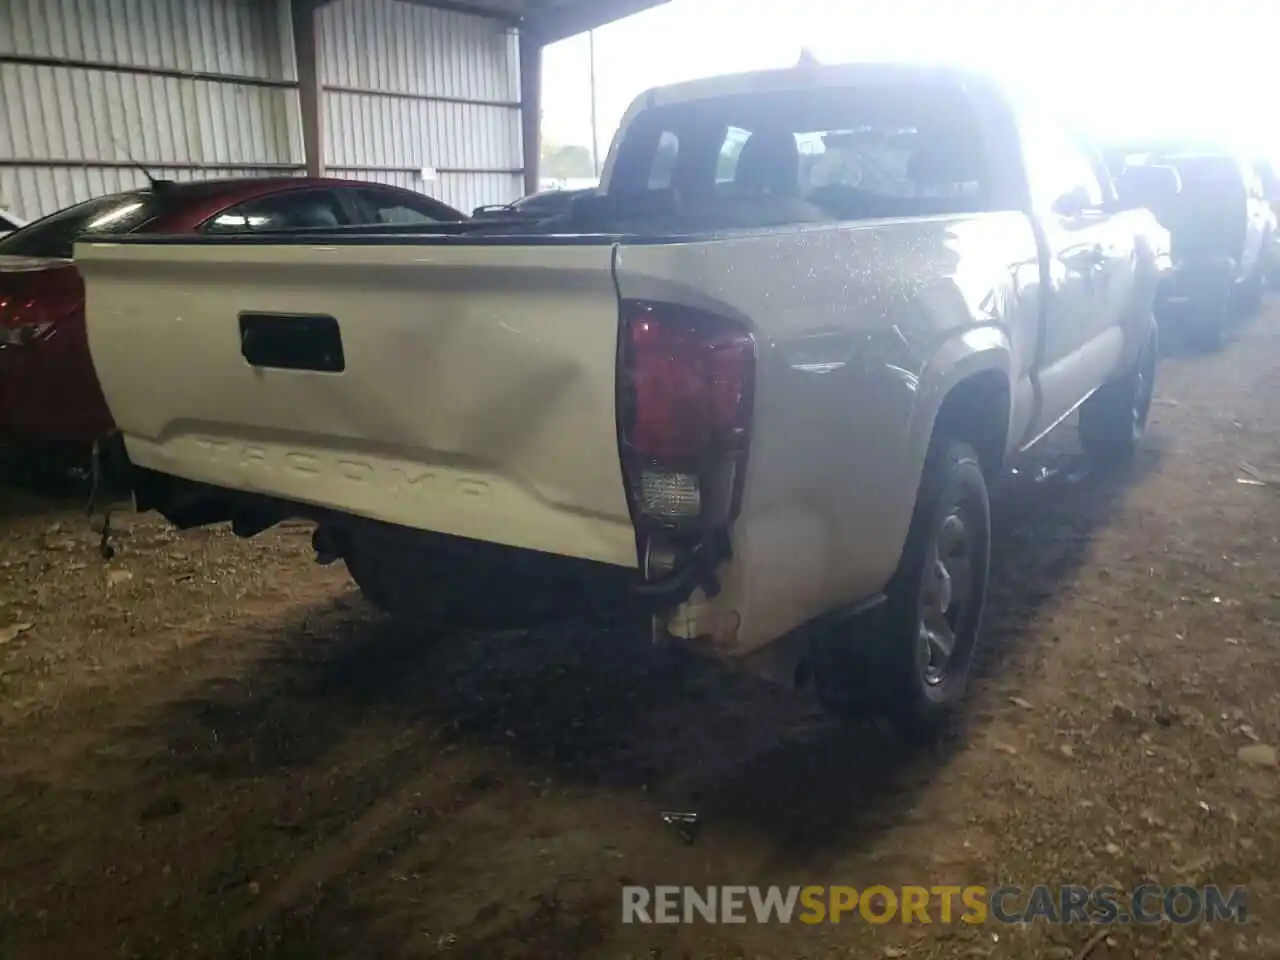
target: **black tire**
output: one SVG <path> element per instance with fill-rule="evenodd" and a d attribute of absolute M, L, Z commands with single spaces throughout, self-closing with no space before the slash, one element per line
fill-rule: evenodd
<path fill-rule="evenodd" d="M 900 564 L 887 592 L 887 601 L 872 618 L 853 627 L 868 635 L 832 637 L 814 662 L 820 696 L 827 707 L 847 716 L 869 709 L 886 714 L 910 741 L 928 740 L 944 729 L 966 692 L 985 603 L 990 557 L 990 507 L 985 479 L 977 454 L 969 444 L 937 436 L 927 458 L 919 494 Z M 958 521 L 965 555 L 965 571 L 962 585 L 937 554 L 943 534 L 953 539 Z M 950 654 L 943 660 L 939 644 L 930 638 L 944 621 L 950 633 Z M 937 592 L 945 581 L 946 596 Z"/>
<path fill-rule="evenodd" d="M 1123 376 L 1103 386 L 1080 407 L 1078 434 L 1082 448 L 1090 459 L 1105 464 L 1122 461 L 1132 456 L 1143 442 L 1153 394 L 1158 350 L 1155 328 L 1136 359 Z"/>
<path fill-rule="evenodd" d="M 1260 309 L 1264 299 L 1266 287 L 1266 265 L 1260 253 L 1259 260 L 1250 276 L 1239 285 L 1236 290 L 1236 298 L 1238 314 L 1243 318 L 1249 318 Z"/>
<path fill-rule="evenodd" d="M 1274 289 L 1276 271 L 1273 262 L 1273 252 L 1275 244 L 1272 234 L 1267 234 L 1263 239 L 1255 269 L 1255 276 L 1257 288 L 1257 305 L 1260 306 L 1265 300 L 1268 291 Z"/>
<path fill-rule="evenodd" d="M 511 596 L 510 584 L 501 584 L 498 570 L 479 567 L 445 553 L 408 548 L 381 537 L 352 536 L 344 553 L 344 561 L 352 578 L 366 599 L 379 610 L 397 618 L 425 624 L 452 627 L 503 626 L 514 611 L 507 598 Z"/>
<path fill-rule="evenodd" d="M 1234 301 L 1232 284 L 1228 280 L 1212 284 L 1188 304 L 1184 329 L 1185 340 L 1192 349 L 1202 352 L 1216 352 L 1223 347 Z"/>
<path fill-rule="evenodd" d="M 87 450 L 52 443 L 32 442 L 20 442 L 0 451 L 0 481 L 42 496 L 57 498 L 79 498 L 88 496 L 91 458 Z"/>
<path fill-rule="evenodd" d="M 373 606 L 383 613 L 393 614 L 393 607 L 390 586 L 376 563 L 365 555 L 352 550 L 344 556 L 344 561 L 350 575 L 366 600 Z"/>

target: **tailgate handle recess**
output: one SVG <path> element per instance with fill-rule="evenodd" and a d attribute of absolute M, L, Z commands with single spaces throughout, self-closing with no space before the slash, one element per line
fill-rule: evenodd
<path fill-rule="evenodd" d="M 255 367 L 333 373 L 345 371 L 345 359 L 338 322 L 330 315 L 242 312 L 239 316 L 241 352 L 246 362 Z"/>

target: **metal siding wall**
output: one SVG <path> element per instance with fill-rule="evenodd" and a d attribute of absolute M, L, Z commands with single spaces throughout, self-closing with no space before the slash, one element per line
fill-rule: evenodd
<path fill-rule="evenodd" d="M 279 37 L 279 15 L 274 0 L 5 0 L 0 5 L 0 53 L 46 56 L 135 66 L 224 73 L 273 79 L 295 79 L 292 64 Z"/>
<path fill-rule="evenodd" d="M 0 63 L 0 160 L 33 161 L 29 166 L 0 166 L 0 202 L 31 218 L 94 195 L 143 183 L 140 172 L 102 165 L 134 159 L 157 166 L 157 173 L 177 179 L 287 172 L 302 159 L 296 89 L 71 66 Z M 0 54 L 85 61 L 119 67 L 221 73 L 274 81 L 295 80 L 291 42 L 276 0 L 0 0 Z M 164 164 L 197 164 L 200 170 L 164 170 Z"/>
<path fill-rule="evenodd" d="M 396 184 L 424 192 L 466 211 L 483 203 L 507 202 L 521 195 L 521 165 L 518 50 L 515 35 L 501 24 L 483 18 L 384 0 L 339 0 L 321 11 L 322 81 L 328 87 L 356 88 L 325 91 L 326 162 L 330 173 Z M 420 172 L 426 166 L 441 171 L 435 181 L 423 181 Z"/>
<path fill-rule="evenodd" d="M 516 49 L 512 32 L 495 20 L 388 0 L 338 0 L 321 10 L 321 29 L 325 46 L 324 83 L 386 91 L 482 100 L 514 102 L 519 99 Z"/>

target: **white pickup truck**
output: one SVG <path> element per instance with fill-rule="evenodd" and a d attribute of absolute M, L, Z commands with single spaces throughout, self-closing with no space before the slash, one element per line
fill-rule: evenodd
<path fill-rule="evenodd" d="M 371 601 L 398 614 L 437 604 L 501 608 L 529 576 L 572 605 L 596 573 L 626 576 L 655 633 L 763 670 L 788 662 L 787 678 L 809 679 L 830 704 L 875 702 L 914 730 L 935 729 L 965 690 L 983 609 L 989 561 L 988 485 L 1007 460 L 1079 409 L 1080 438 L 1089 454 L 1120 459 L 1142 438 L 1157 355 L 1152 315 L 1158 226 L 1143 206 L 1178 188 L 1176 174 L 1144 167 L 1119 199 L 1098 153 L 1047 114 L 976 74 L 903 64 L 794 68 L 697 81 L 650 91 L 635 101 L 614 141 L 598 195 L 582 198 L 558 224 L 483 223 L 425 236 L 394 229 L 234 238 L 138 235 L 78 245 L 93 360 L 132 465 L 137 508 L 157 509 L 181 527 L 229 520 L 246 536 L 290 516 L 315 518 L 321 559 L 342 558 Z M 810 649 L 792 662 L 767 651 Z M 873 700 L 847 695 L 866 684 Z"/>

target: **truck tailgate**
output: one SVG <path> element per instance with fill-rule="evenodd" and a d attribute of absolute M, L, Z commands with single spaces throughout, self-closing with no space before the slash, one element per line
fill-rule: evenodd
<path fill-rule="evenodd" d="M 132 462 L 142 467 L 226 488 L 267 494 L 415 528 L 631 567 L 637 556 L 620 467 L 614 417 L 618 310 L 610 244 L 214 244 L 161 242 L 80 244 L 76 256 L 86 283 L 88 334 L 95 367 Z"/>

